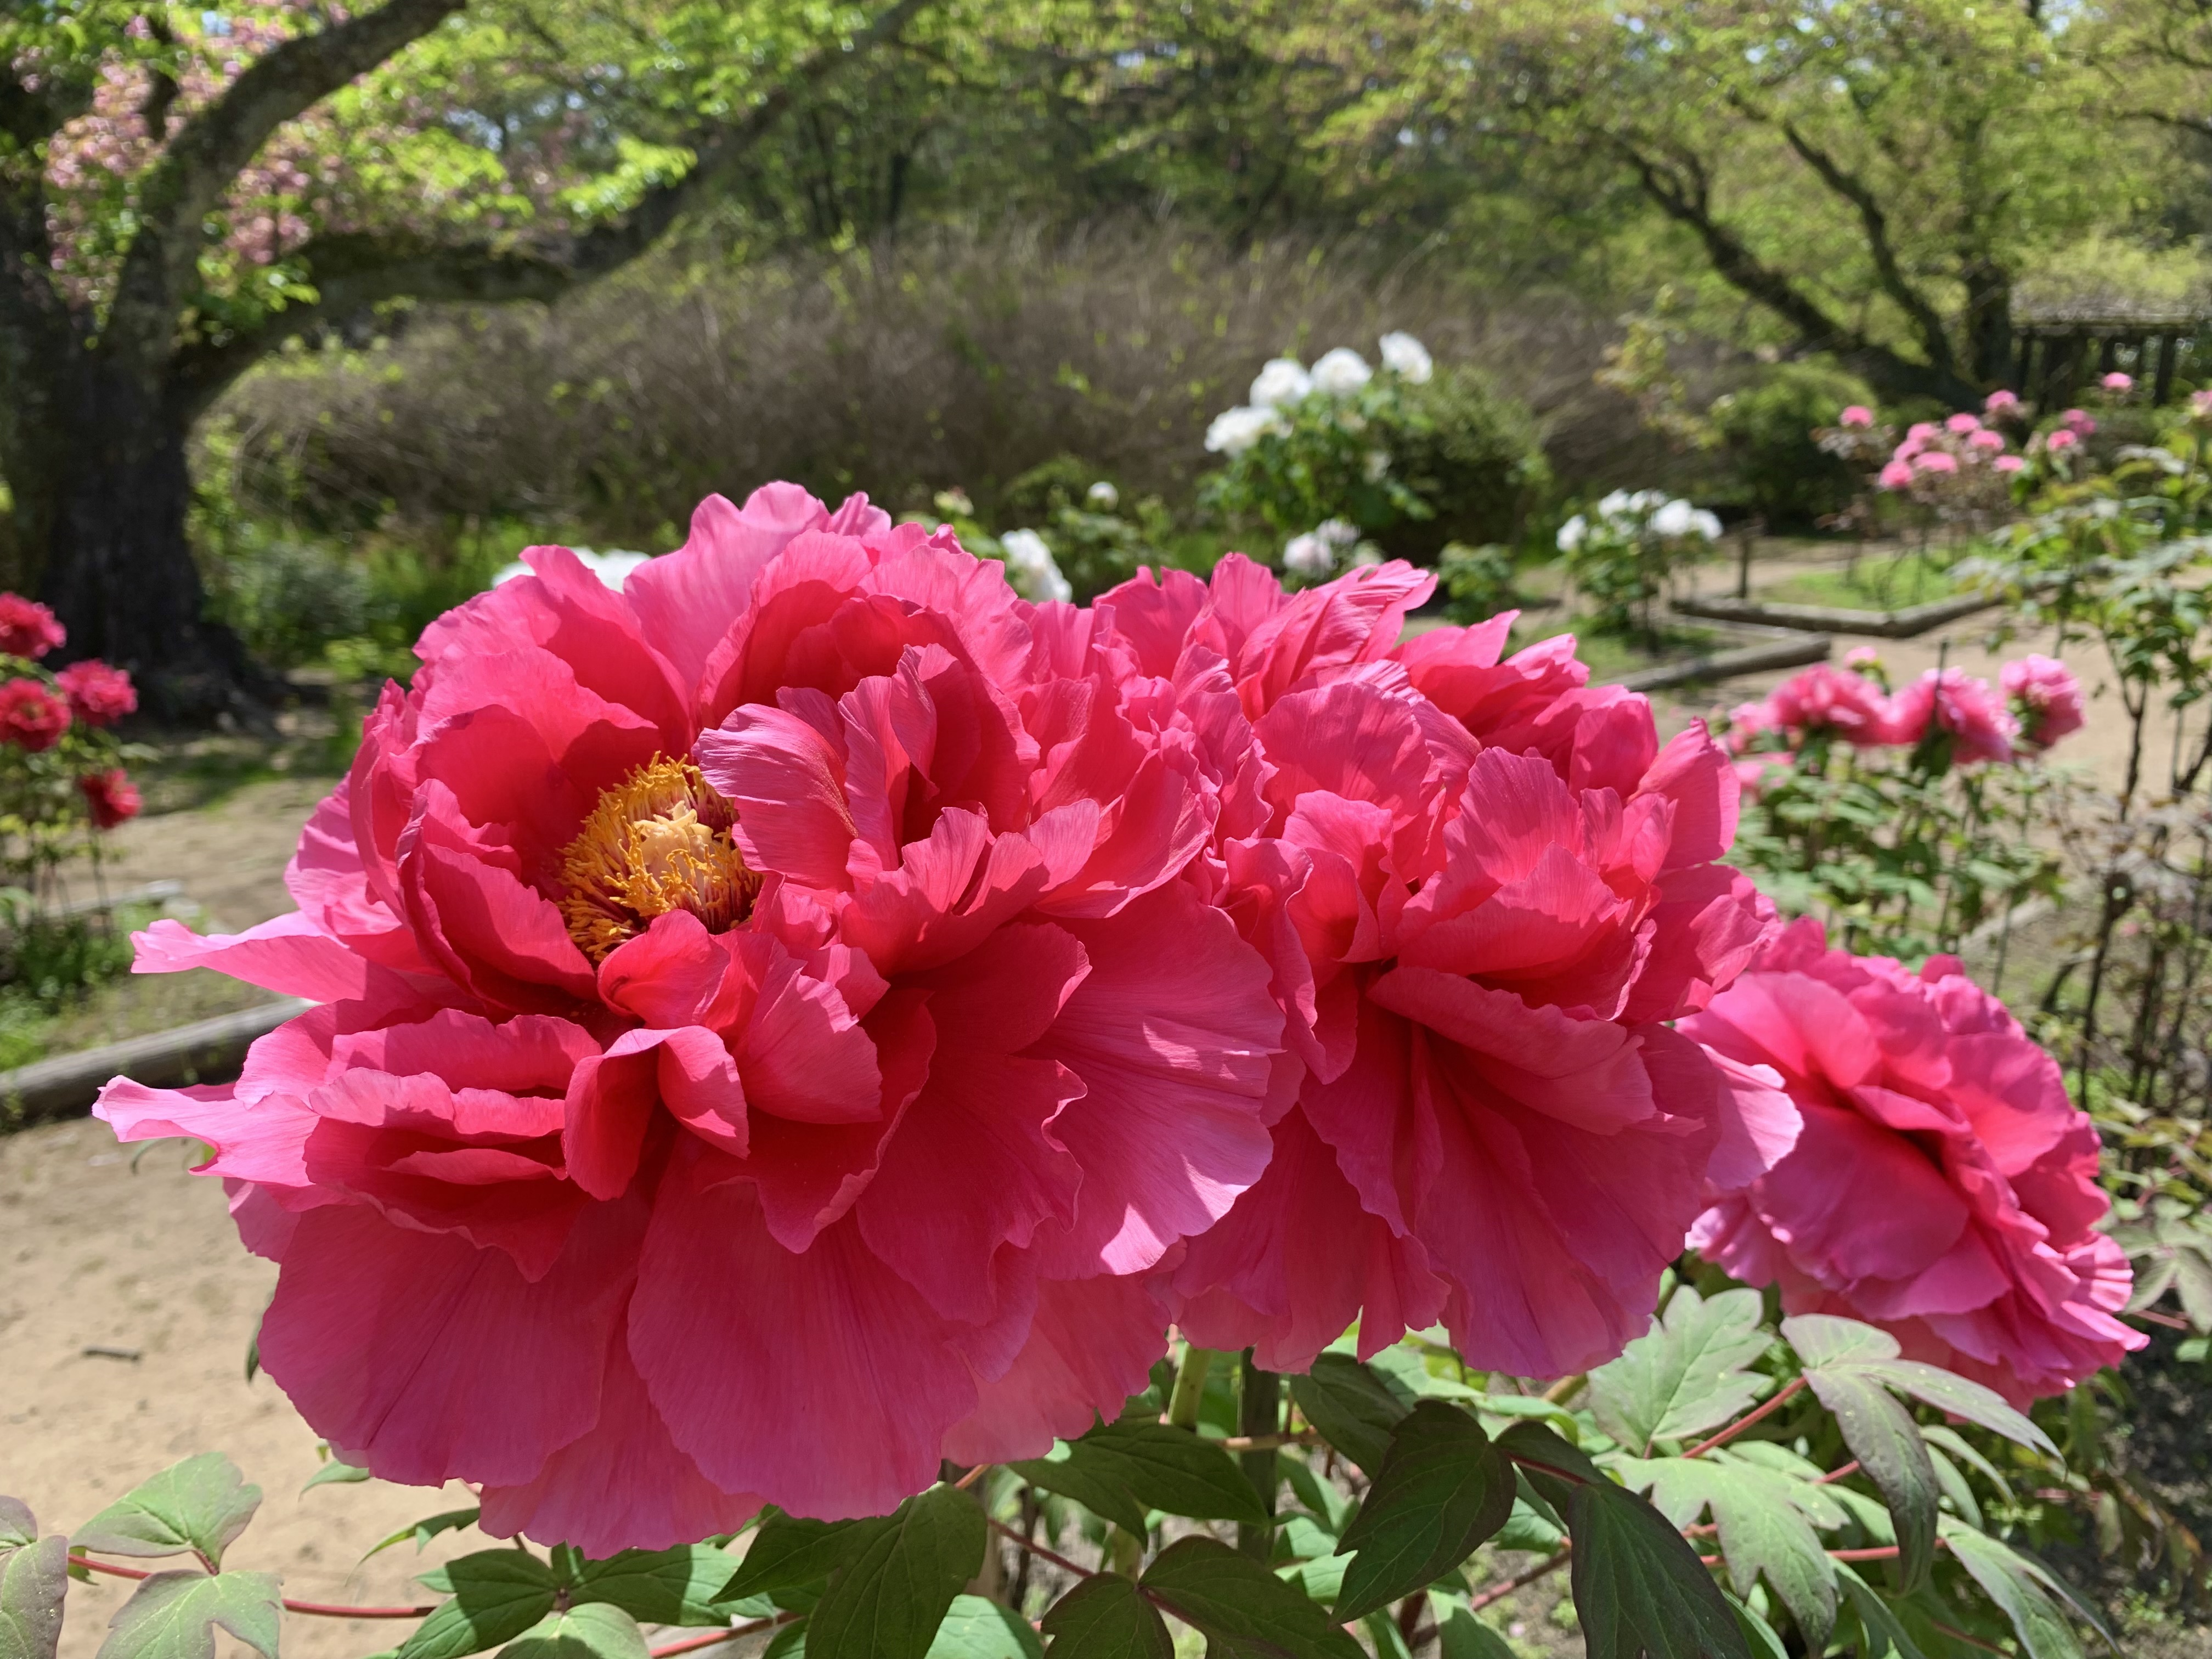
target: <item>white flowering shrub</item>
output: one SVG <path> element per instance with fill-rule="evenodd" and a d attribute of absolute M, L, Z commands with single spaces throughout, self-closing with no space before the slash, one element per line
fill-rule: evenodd
<path fill-rule="evenodd" d="M 1716 515 L 1659 490 L 1614 491 L 1561 526 L 1556 540 L 1568 574 L 1601 632 L 1656 634 L 1654 609 L 1677 571 L 1705 557 L 1722 532 Z"/>
<path fill-rule="evenodd" d="M 1514 540 L 1526 495 L 1543 477 L 1543 464 L 1531 416 L 1470 369 L 1438 371 L 1428 350 L 1413 335 L 1394 331 L 1377 342 L 1378 367 L 1351 347 L 1334 347 L 1309 367 L 1286 356 L 1263 363 L 1249 386 L 1247 403 L 1222 411 L 1210 424 L 1205 446 L 1224 463 L 1202 482 L 1201 500 L 1235 533 L 1257 533 L 1278 550 L 1283 568 L 1294 576 L 1318 580 L 1359 556 L 1360 548 L 1432 563 L 1446 542 Z M 1348 535 L 1325 538 L 1322 526 L 1345 526 Z"/>

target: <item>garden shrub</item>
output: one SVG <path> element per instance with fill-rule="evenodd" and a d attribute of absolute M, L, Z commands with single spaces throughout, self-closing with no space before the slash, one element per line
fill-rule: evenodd
<path fill-rule="evenodd" d="M 1858 472 L 1841 458 L 1822 450 L 1813 434 L 1815 428 L 1834 427 L 1844 407 L 1875 404 L 1875 394 L 1862 380 L 1832 364 L 1809 360 L 1776 365 L 1751 386 L 1716 400 L 1710 413 L 1729 463 L 1733 488 L 1744 505 L 1773 529 L 1805 529 L 1845 507 L 1863 484 Z"/>

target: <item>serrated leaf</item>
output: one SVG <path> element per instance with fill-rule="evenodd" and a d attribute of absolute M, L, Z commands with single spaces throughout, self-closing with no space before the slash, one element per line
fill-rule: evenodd
<path fill-rule="evenodd" d="M 1815 1395 L 1835 1417 L 1849 1448 L 1882 1495 L 1891 1514 L 1899 1551 L 1899 1568 L 1904 1587 L 1908 1592 L 1926 1583 L 1932 1565 L 1937 1522 L 1938 1485 L 1928 1449 L 1910 1414 L 1878 1382 L 1853 1368 L 1808 1373 Z"/>
<path fill-rule="evenodd" d="M 1748 1596 L 1761 1576 L 1790 1609 L 1817 1652 L 1825 1644 L 1834 1621 L 1838 1594 L 1832 1568 L 1820 1538 L 1795 1498 L 1792 1481 L 1772 1471 L 1741 1463 L 1676 1458 L 1629 1466 L 1623 1472 L 1632 1487 L 1650 1486 L 1655 1507 L 1679 1531 L 1710 1511 L 1730 1582 L 1738 1596 Z"/>
<path fill-rule="evenodd" d="M 963 1595 L 955 1598 L 927 1652 L 927 1659 L 1042 1659 L 1043 1646 L 1027 1620 L 1012 1610 L 979 1596 Z"/>
<path fill-rule="evenodd" d="M 629 1549 L 606 1559 L 584 1562 L 571 1592 L 577 1603 L 605 1602 L 621 1607 L 641 1623 L 711 1627 L 728 1623 L 727 1602 L 722 1593 L 736 1574 L 738 1562 L 719 1547 L 701 1544 L 655 1552 Z"/>
<path fill-rule="evenodd" d="M 113 1616 L 96 1659 L 212 1659 L 216 1650 L 215 1629 L 218 1626 L 269 1659 L 276 1659 L 280 1622 L 280 1579 L 265 1572 L 232 1572 L 210 1575 L 191 1571 L 158 1571 L 139 1583 L 134 1594 Z"/>
<path fill-rule="evenodd" d="M 1391 1431 L 1410 1408 L 1410 1402 L 1400 1397 L 1370 1368 L 1342 1353 L 1324 1353 L 1316 1358 L 1308 1374 L 1290 1378 L 1291 1393 L 1300 1412 L 1338 1451 L 1371 1477 L 1386 1455 Z"/>
<path fill-rule="evenodd" d="M 1437 1401 L 1424 1401 L 1395 1428 L 1382 1464 L 1358 1514 L 1342 1535 L 1338 1553 L 1353 1556 L 1333 1613 L 1340 1622 L 1357 1619 L 1430 1583 L 1461 1562 L 1503 1527 L 1513 1507 L 1515 1487 L 1512 1468 L 1470 1413 Z"/>
<path fill-rule="evenodd" d="M 523 1551 L 501 1548 L 462 1556 L 422 1577 L 422 1583 L 449 1595 L 398 1648 L 399 1659 L 453 1659 L 501 1645 L 518 1638 L 554 1610 L 561 1584 L 547 1565 Z"/>
<path fill-rule="evenodd" d="M 723 1599 L 731 1600 L 800 1587 L 823 1580 L 886 1522 L 879 1519 L 831 1522 L 776 1514 L 762 1522 L 736 1572 L 723 1591 Z"/>
<path fill-rule="evenodd" d="M 419 1552 L 432 1539 L 446 1532 L 476 1524 L 480 1517 L 480 1506 L 471 1506 L 465 1509 L 447 1511 L 424 1518 L 401 1528 L 374 1545 L 362 1558 L 364 1561 L 384 1550 L 412 1538 Z"/>
<path fill-rule="evenodd" d="M 1763 1304 L 1759 1291 L 1745 1289 L 1726 1291 L 1707 1302 L 1686 1285 L 1677 1291 L 1649 1334 L 1629 1343 L 1620 1357 L 1589 1373 L 1592 1408 L 1600 1428 L 1632 1451 L 1646 1454 L 1657 1440 L 1680 1440 L 1715 1429 L 1732 1419 L 1771 1386 L 1771 1379 L 1746 1369 L 1765 1353 L 1771 1339 L 1760 1328 Z"/>
<path fill-rule="evenodd" d="M 1506 1640 L 1480 1619 L 1462 1597 L 1436 1593 L 1431 1599 L 1435 1610 L 1441 1659 L 1516 1659 Z"/>
<path fill-rule="evenodd" d="M 1870 1640 L 1881 1642 L 1900 1659 L 1926 1659 L 1886 1601 L 1847 1563 L 1835 1563 L 1835 1571 L 1839 1583 Z M 1882 1650 L 1874 1649 L 1866 1655 L 1864 1659 L 1882 1659 Z"/>
<path fill-rule="evenodd" d="M 2005 1615 L 2032 1659 L 2083 1659 L 2083 1650 L 2063 1615 L 2014 1553 L 1998 1541 L 1964 1526 L 1947 1529 L 1946 1539 L 1961 1565 Z"/>
<path fill-rule="evenodd" d="M 648 1647 L 636 1621 L 623 1608 L 609 1602 L 584 1604 L 548 1615 L 502 1650 L 499 1659 L 648 1659 Z"/>
<path fill-rule="evenodd" d="M 1143 1575 L 1141 1587 L 1155 1601 L 1206 1636 L 1210 1653 L 1218 1646 L 1224 1659 L 1364 1659 L 1359 1645 L 1300 1590 L 1216 1540 L 1194 1535 L 1177 1541 L 1157 1557 Z"/>
<path fill-rule="evenodd" d="M 1163 1618 L 1136 1583 L 1118 1575 L 1103 1572 L 1079 1583 L 1046 1613 L 1042 1623 L 1051 1659 L 1172 1659 L 1175 1644 Z"/>
<path fill-rule="evenodd" d="M 74 1547 L 108 1554 L 155 1557 L 196 1552 L 219 1570 L 222 1553 L 249 1523 L 262 1498 L 258 1487 L 245 1484 L 236 1466 L 222 1455 L 210 1453 L 186 1459 L 147 1480 L 100 1511 L 71 1539 Z"/>
<path fill-rule="evenodd" d="M 1895 1338 L 1877 1328 L 1837 1316 L 1801 1315 L 1783 1319 L 1779 1328 L 1808 1373 L 1845 1361 L 1893 1359 L 1902 1352 Z"/>
<path fill-rule="evenodd" d="M 58 1645 L 68 1581 L 68 1543 L 59 1534 L 37 1540 L 35 1521 L 28 1509 L 14 1499 L 0 1498 L 0 1659 L 53 1659 Z"/>
<path fill-rule="evenodd" d="M 2125 1312 L 2133 1313 L 2152 1307 L 2174 1285 L 2179 1272 L 2179 1263 L 2173 1255 L 2166 1255 L 2150 1261 L 2136 1278 Z"/>
<path fill-rule="evenodd" d="M 2041 1429 L 1990 1389 L 1931 1364 L 1899 1358 L 1851 1364 L 1848 1370 L 1868 1376 L 1952 1415 L 1966 1419 L 2019 1443 L 2057 1457 L 2057 1448 Z"/>
<path fill-rule="evenodd" d="M 1751 1659 L 1741 1632 L 1723 1594 L 1688 1542 L 1645 1499 L 1601 1480 L 1575 1488 L 1568 1517 L 1573 1550 L 1571 1570 L 1574 1599 L 1591 1659 Z"/>
<path fill-rule="evenodd" d="M 941 1485 L 908 1500 L 833 1573 L 823 1598 L 810 1615 L 807 1648 L 811 1659 L 924 1659 L 952 1601 L 981 1566 L 988 1534 L 981 1508 L 970 1495 Z"/>

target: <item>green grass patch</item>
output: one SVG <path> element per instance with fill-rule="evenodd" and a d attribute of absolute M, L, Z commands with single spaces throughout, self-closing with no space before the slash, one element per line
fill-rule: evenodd
<path fill-rule="evenodd" d="M 1757 590 L 1757 599 L 1778 603 L 1881 611 L 1904 609 L 1953 598 L 1966 591 L 1948 574 L 1954 561 L 1950 556 L 1905 555 L 1862 557 L 1849 565 L 1798 574 Z"/>
<path fill-rule="evenodd" d="M 1639 635 L 1620 635 L 1597 632 L 1589 617 L 1547 616 L 1533 621 L 1525 620 L 1512 630 L 1508 647 L 1509 653 L 1566 633 L 1576 635 L 1576 656 L 1589 667 L 1592 681 L 1601 682 L 1719 648 L 1726 642 L 1720 629 L 1673 623 L 1662 629 L 1656 644 Z"/>

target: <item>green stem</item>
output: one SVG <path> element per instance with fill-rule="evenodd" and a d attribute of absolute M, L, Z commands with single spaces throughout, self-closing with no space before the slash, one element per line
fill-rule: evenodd
<path fill-rule="evenodd" d="M 1273 1544 L 1279 1459 L 1277 1450 L 1272 1447 L 1240 1453 L 1239 1462 L 1269 1518 L 1264 1525 L 1238 1524 L 1237 1547 L 1241 1553 L 1265 1564 L 1271 1559 Z M 1255 1437 L 1276 1435 L 1281 1428 L 1281 1378 L 1256 1366 L 1251 1350 L 1246 1350 L 1241 1362 L 1240 1432 Z"/>
<path fill-rule="evenodd" d="M 1196 1429 L 1207 1377 L 1215 1352 L 1192 1345 L 1187 1346 L 1173 1386 L 1167 1416 L 1170 1425 L 1194 1432 Z"/>

